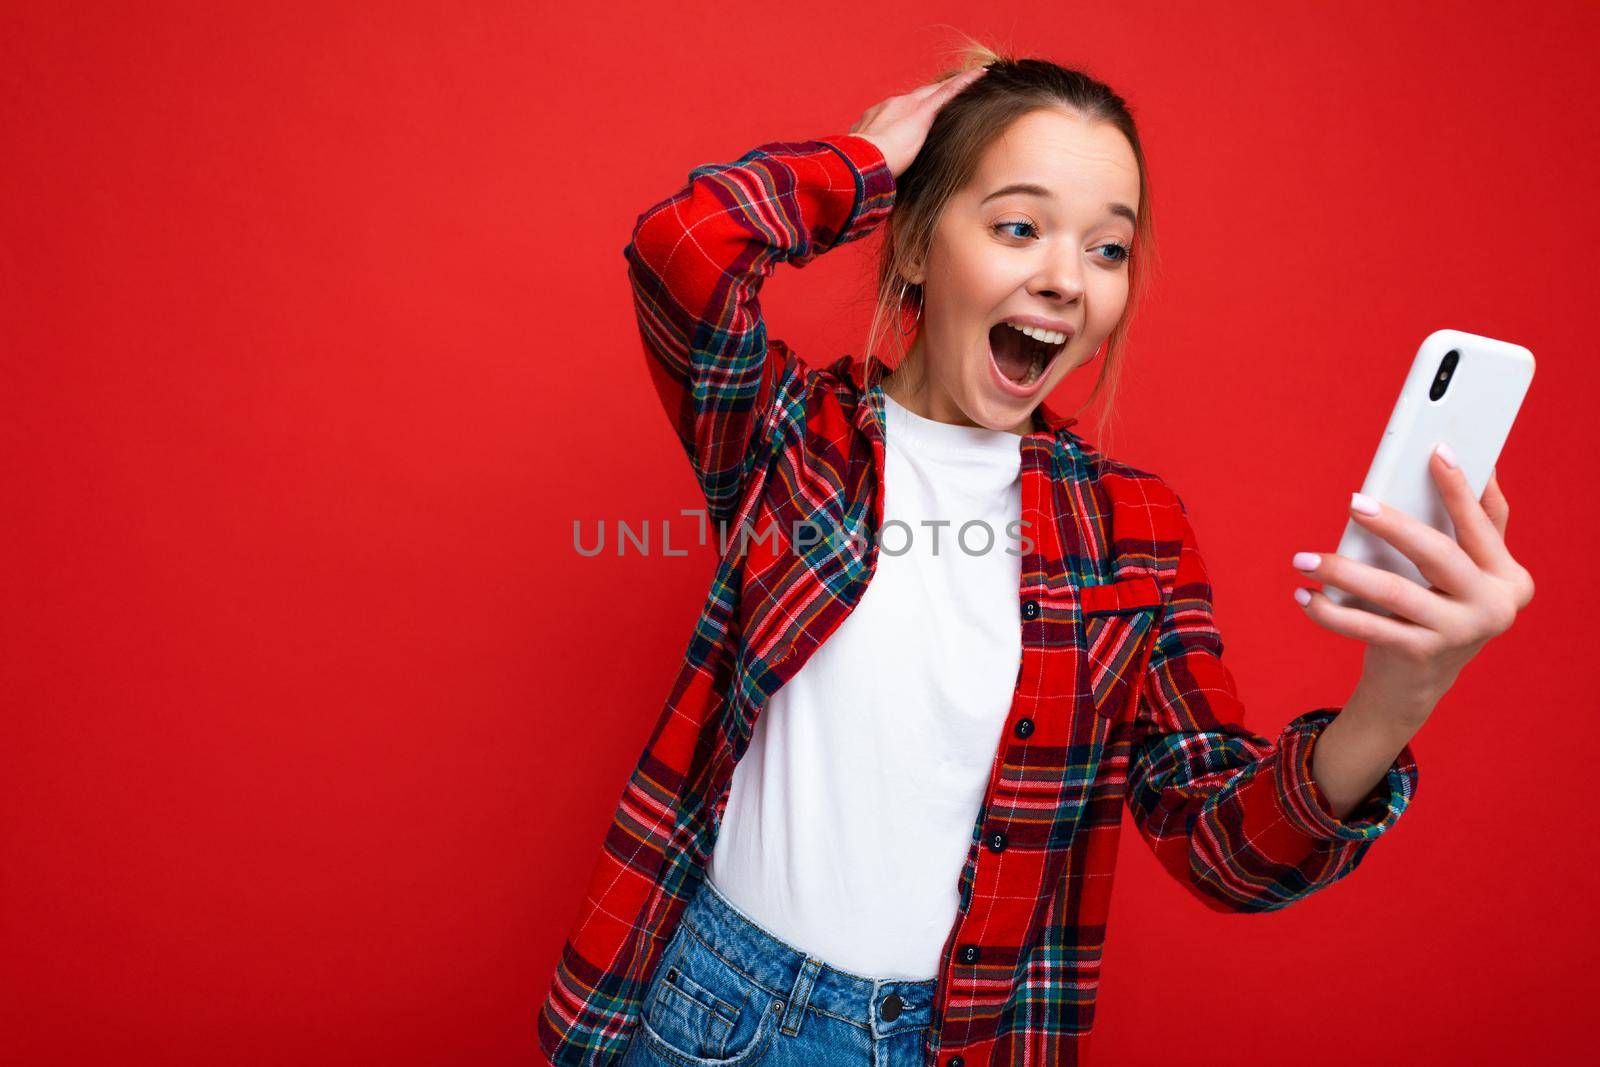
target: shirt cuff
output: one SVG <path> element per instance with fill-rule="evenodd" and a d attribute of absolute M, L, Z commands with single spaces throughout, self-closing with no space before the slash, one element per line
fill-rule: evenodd
<path fill-rule="evenodd" d="M 857 191 L 854 208 L 832 247 L 845 243 L 872 230 L 889 215 L 895 199 L 896 180 L 881 151 L 874 142 L 855 134 L 840 134 L 819 138 L 819 142 L 834 151 L 839 169 L 855 182 Z"/>
<path fill-rule="evenodd" d="M 1382 780 L 1344 819 L 1334 817 L 1324 794 L 1312 775 L 1311 765 L 1315 742 L 1325 727 L 1337 716 L 1338 708 L 1320 708 L 1297 717 L 1285 726 L 1276 771 L 1278 800 L 1288 821 L 1305 835 L 1324 841 L 1371 841 L 1393 826 L 1415 795 L 1418 777 L 1417 766 L 1410 744 L 1404 745 Z"/>

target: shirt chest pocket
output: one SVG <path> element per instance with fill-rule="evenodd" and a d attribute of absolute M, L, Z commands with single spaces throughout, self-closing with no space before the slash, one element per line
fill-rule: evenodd
<path fill-rule="evenodd" d="M 1088 686 L 1096 715 L 1112 721 L 1130 713 L 1149 654 L 1161 605 L 1161 591 L 1155 579 L 1145 574 L 1077 589 L 1080 609 L 1081 641 L 1087 667 Z"/>

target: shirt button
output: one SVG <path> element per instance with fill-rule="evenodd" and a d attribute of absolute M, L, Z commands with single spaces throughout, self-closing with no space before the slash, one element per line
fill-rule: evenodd
<path fill-rule="evenodd" d="M 960 960 L 965 963 L 976 963 L 979 957 L 979 947 L 973 943 L 960 946 L 958 954 Z"/>
<path fill-rule="evenodd" d="M 946 1067 L 963 1067 L 964 1063 L 964 1058 L 958 1054 L 949 1057 L 946 1061 Z"/>
<path fill-rule="evenodd" d="M 1007 836 L 1005 831 L 993 831 L 988 835 L 987 842 L 989 848 L 995 852 L 1001 852 L 1006 848 L 1007 842 Z"/>
<path fill-rule="evenodd" d="M 1039 613 L 1039 606 L 1036 600 L 1028 600 L 1023 602 L 1021 610 L 1023 619 L 1028 620 L 1032 620 L 1038 617 Z"/>
<path fill-rule="evenodd" d="M 1025 739 L 1031 735 L 1034 730 L 1034 725 L 1031 719 L 1027 718 L 1021 718 L 1016 724 L 1014 729 L 1017 737 Z"/>
<path fill-rule="evenodd" d="M 900 1015 L 903 1003 L 897 994 L 890 994 L 881 1002 L 880 1009 L 881 1018 L 885 1021 L 892 1021 Z"/>

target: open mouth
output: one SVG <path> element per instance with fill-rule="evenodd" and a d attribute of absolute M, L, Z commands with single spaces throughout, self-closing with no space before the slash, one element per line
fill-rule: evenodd
<path fill-rule="evenodd" d="M 1071 338 L 1055 343 L 1033 336 L 1008 323 L 1002 322 L 991 327 L 988 336 L 990 351 L 996 367 L 1004 377 L 1021 389 L 1035 384 L 1041 379 Z M 1030 331 L 1051 336 L 1060 336 L 1050 331 Z"/>

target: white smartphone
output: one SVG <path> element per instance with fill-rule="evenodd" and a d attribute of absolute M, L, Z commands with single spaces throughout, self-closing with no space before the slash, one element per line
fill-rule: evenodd
<path fill-rule="evenodd" d="M 1482 496 L 1536 369 L 1532 352 L 1520 345 L 1446 328 L 1429 334 L 1420 345 L 1360 491 L 1455 537 L 1453 525 L 1429 469 L 1430 455 L 1441 440 L 1453 449 L 1476 499 Z M 1431 587 L 1409 557 L 1350 518 L 1337 548 L 1338 554 L 1394 572 Z M 1393 613 L 1325 582 L 1322 590 L 1335 603 L 1389 616 Z"/>

